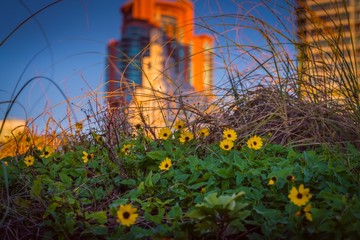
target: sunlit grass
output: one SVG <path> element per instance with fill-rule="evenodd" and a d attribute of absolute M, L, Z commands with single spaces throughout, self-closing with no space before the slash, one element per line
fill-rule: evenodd
<path fill-rule="evenodd" d="M 358 226 L 359 205 L 360 162 L 359 143 L 360 137 L 356 67 L 344 59 L 354 54 L 352 49 L 342 49 L 342 35 L 323 26 L 317 18 L 310 14 L 309 20 L 326 34 L 318 36 L 327 41 L 332 52 L 328 53 L 318 45 L 313 45 L 296 35 L 294 21 L 296 8 L 291 1 L 282 1 L 277 5 L 267 0 L 244 9 L 239 4 L 239 14 L 215 13 L 197 19 L 197 27 L 213 35 L 218 44 L 211 50 L 215 56 L 215 68 L 222 71 L 223 80 L 202 93 L 180 92 L 181 86 L 174 84 L 172 93 L 161 91 L 150 84 L 147 88 L 135 92 L 129 91 L 135 101 L 131 104 L 114 109 L 104 104 L 102 86 L 84 95 L 85 103 L 70 105 L 71 99 L 63 99 L 68 112 L 58 121 L 46 110 L 47 121 L 44 132 L 36 132 L 36 119 L 29 119 L 20 131 L 14 131 L 0 143 L 0 156 L 2 168 L 0 172 L 0 212 L 4 213 L 0 220 L 0 239 L 41 238 L 52 239 L 92 238 L 131 239 L 277 239 L 290 237 L 328 239 L 355 239 L 360 237 Z M 251 33 L 258 40 L 231 37 L 231 31 Z M 271 24 L 257 14 L 256 9 L 265 11 L 276 19 Z M 23 88 L 4 104 L 12 103 L 5 113 L 7 117 Z M 74 112 L 79 108 L 85 119 L 77 119 Z M 279 15 L 278 8 L 286 9 L 288 14 Z M 148 116 L 155 111 L 159 113 L 155 120 Z M 323 53 L 319 59 L 314 57 L 319 51 Z"/>

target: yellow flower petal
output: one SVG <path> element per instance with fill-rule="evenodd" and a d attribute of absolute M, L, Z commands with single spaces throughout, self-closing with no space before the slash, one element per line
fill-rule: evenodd
<path fill-rule="evenodd" d="M 129 204 L 126 204 L 128 205 L 120 205 L 118 209 L 117 214 L 118 218 L 117 221 L 123 225 L 128 227 L 136 223 L 136 221 L 138 217 L 137 209 L 131 206 L 133 205 Z"/>

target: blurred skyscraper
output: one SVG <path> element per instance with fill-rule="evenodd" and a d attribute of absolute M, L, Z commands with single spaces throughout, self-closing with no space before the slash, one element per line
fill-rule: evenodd
<path fill-rule="evenodd" d="M 329 91 L 325 93 L 335 98 L 339 95 L 338 89 L 342 87 L 346 88 L 346 82 L 353 83 L 359 80 L 360 74 L 360 0 L 297 0 L 298 5 L 297 14 L 298 35 L 300 40 L 300 57 L 302 69 L 309 79 L 309 87 L 316 86 L 313 91 Z M 350 72 L 354 73 L 352 76 Z"/>
<path fill-rule="evenodd" d="M 153 108 L 154 111 L 167 106 L 159 106 L 159 100 L 168 99 L 182 92 L 193 92 L 205 95 L 209 92 L 213 82 L 212 70 L 213 66 L 212 51 L 213 41 L 211 36 L 204 34 L 198 35 L 194 34 L 194 4 L 188 0 L 132 0 L 124 4 L 120 9 L 123 17 L 120 40 L 110 40 L 108 45 L 107 98 L 109 105 L 113 108 L 131 105 L 143 108 Z"/>

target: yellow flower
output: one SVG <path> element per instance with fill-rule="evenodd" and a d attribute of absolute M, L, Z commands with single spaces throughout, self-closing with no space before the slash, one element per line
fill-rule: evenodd
<path fill-rule="evenodd" d="M 263 144 L 262 138 L 256 135 L 252 137 L 247 141 L 247 146 L 251 149 L 257 150 L 262 149 L 260 148 L 264 145 Z"/>
<path fill-rule="evenodd" d="M 167 158 L 165 158 L 165 160 L 161 162 L 161 164 L 159 166 L 160 170 L 169 170 L 172 165 L 171 159 Z"/>
<path fill-rule="evenodd" d="M 209 129 L 205 128 L 201 128 L 198 132 L 198 135 L 202 137 L 205 137 L 209 135 L 210 133 Z"/>
<path fill-rule="evenodd" d="M 81 131 L 83 128 L 83 124 L 84 123 L 79 122 L 75 123 L 75 125 L 76 131 Z"/>
<path fill-rule="evenodd" d="M 306 219 L 309 221 L 313 221 L 311 213 L 311 204 L 308 204 L 303 210 L 305 214 Z"/>
<path fill-rule="evenodd" d="M 192 133 L 187 131 L 183 131 L 185 132 L 182 132 L 179 139 L 181 143 L 187 142 L 191 141 L 194 137 Z"/>
<path fill-rule="evenodd" d="M 223 136 L 224 138 L 229 140 L 231 141 L 235 141 L 237 137 L 237 133 L 232 129 L 225 129 L 223 132 Z"/>
<path fill-rule="evenodd" d="M 292 187 L 292 188 L 289 195 L 288 196 L 291 202 L 298 206 L 302 206 L 306 204 L 312 196 L 309 192 L 310 191 L 309 188 L 304 188 L 304 186 L 302 183 L 299 187 L 299 189 L 296 189 L 296 187 Z"/>
<path fill-rule="evenodd" d="M 309 221 L 313 221 L 312 215 L 311 212 L 311 204 L 308 204 L 308 205 L 303 208 L 305 209 L 300 210 L 295 213 L 296 216 L 300 217 L 303 213 L 305 214 L 305 218 Z"/>
<path fill-rule="evenodd" d="M 121 223 L 123 225 L 128 227 L 134 224 L 135 224 L 136 221 L 138 217 L 137 209 L 133 207 L 132 206 L 131 204 L 127 204 L 125 205 L 120 205 L 117 212 L 117 218 L 118 216 L 117 222 Z"/>
<path fill-rule="evenodd" d="M 159 134 L 159 138 L 164 139 L 162 140 L 166 140 L 170 137 L 171 133 L 171 130 L 168 128 L 162 128 L 161 130 L 160 128 Z"/>
<path fill-rule="evenodd" d="M 83 155 L 82 158 L 84 163 L 86 163 L 90 160 L 94 158 L 94 154 L 88 154 L 87 152 L 83 151 Z"/>
<path fill-rule="evenodd" d="M 176 130 L 180 130 L 184 129 L 185 125 L 185 124 L 182 120 L 178 120 L 175 124 L 174 127 Z"/>
<path fill-rule="evenodd" d="M 98 133 L 93 132 L 93 136 L 94 138 L 97 143 L 101 143 L 103 140 L 102 136 L 97 134 Z"/>
<path fill-rule="evenodd" d="M 294 182 L 296 181 L 296 177 L 292 175 L 289 175 L 285 178 L 289 181 Z"/>
<path fill-rule="evenodd" d="M 33 156 L 29 155 L 30 156 L 25 157 L 24 162 L 28 167 L 33 165 L 34 163 L 35 158 Z"/>
<path fill-rule="evenodd" d="M 49 157 L 54 153 L 54 149 L 52 147 L 48 146 L 46 146 L 43 151 L 43 152 L 44 153 L 39 156 L 43 158 L 47 158 Z"/>
<path fill-rule="evenodd" d="M 204 187 L 202 187 L 200 191 L 202 193 L 206 193 L 206 188 Z"/>
<path fill-rule="evenodd" d="M 122 152 L 126 155 L 128 155 L 131 149 L 134 145 L 132 144 L 126 144 L 122 147 L 121 152 Z"/>
<path fill-rule="evenodd" d="M 273 177 L 269 180 L 268 185 L 274 185 L 276 180 L 278 179 L 274 176 L 275 177 Z"/>
<path fill-rule="evenodd" d="M 223 149 L 228 151 L 232 149 L 234 145 L 234 144 L 231 140 L 227 139 L 225 139 L 220 142 L 220 147 Z"/>

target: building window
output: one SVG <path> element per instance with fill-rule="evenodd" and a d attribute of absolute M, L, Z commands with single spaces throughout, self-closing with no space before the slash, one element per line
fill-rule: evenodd
<path fill-rule="evenodd" d="M 323 3 L 317 3 L 309 7 L 313 11 L 325 10 L 336 9 L 342 7 L 344 7 L 344 3 L 345 1 L 345 5 L 348 7 L 350 2 L 349 0 L 343 1 L 344 0 L 340 0 L 336 1 L 332 1 Z"/>
<path fill-rule="evenodd" d="M 176 31 L 177 23 L 176 18 L 169 16 L 164 15 L 162 16 L 161 17 L 161 27 L 162 29 L 168 37 L 173 38 L 177 37 L 176 36 Z"/>

